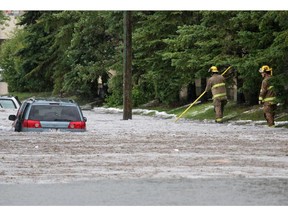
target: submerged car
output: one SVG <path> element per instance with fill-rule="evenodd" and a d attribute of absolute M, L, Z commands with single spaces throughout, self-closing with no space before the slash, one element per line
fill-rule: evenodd
<path fill-rule="evenodd" d="M 77 103 L 72 100 L 64 99 L 36 99 L 32 98 L 27 100 L 23 102 L 16 115 L 10 115 L 8 120 L 14 121 L 12 125 L 16 131 L 31 132 L 56 131 L 61 131 L 82 132 L 86 131 L 86 124 L 87 118 L 83 116 L 82 110 Z"/>
<path fill-rule="evenodd" d="M 18 98 L 17 96 L 0 96 L 0 109 L 19 109 L 19 108 L 21 104 L 21 103 Z"/>

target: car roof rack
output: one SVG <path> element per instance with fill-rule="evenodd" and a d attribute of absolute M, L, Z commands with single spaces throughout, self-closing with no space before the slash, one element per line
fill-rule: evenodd
<path fill-rule="evenodd" d="M 32 97 L 27 100 L 33 101 L 37 101 L 41 100 L 46 101 L 63 102 L 70 103 L 76 103 L 73 99 L 63 98 L 52 97 L 46 98 L 36 97 L 38 98 L 34 97 Z"/>

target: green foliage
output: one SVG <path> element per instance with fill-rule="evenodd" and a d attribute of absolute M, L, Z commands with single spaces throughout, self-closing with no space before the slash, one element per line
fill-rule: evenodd
<path fill-rule="evenodd" d="M 71 71 L 65 74 L 63 90 L 67 92 L 74 92 L 77 85 L 78 91 L 81 95 L 96 96 L 97 92 L 97 77 L 102 76 L 103 83 L 107 83 L 108 79 L 107 72 L 115 62 L 115 47 L 119 45 L 118 43 L 119 39 L 115 33 L 107 31 L 109 22 L 105 19 L 106 15 L 101 12 L 81 12 L 79 21 L 75 23 L 73 35 L 70 46 L 68 48 L 65 54 L 67 57 L 67 64 L 71 66 Z"/>
<path fill-rule="evenodd" d="M 169 12 L 158 11 L 154 12 L 140 12 L 135 15 L 138 20 L 137 24 L 133 33 L 133 50 L 134 54 L 133 65 L 135 68 L 133 75 L 135 80 L 137 80 L 137 88 L 141 89 L 145 88 L 147 77 L 153 86 L 150 90 L 151 90 L 148 95 L 145 91 L 146 96 L 142 102 L 157 99 L 162 102 L 168 104 L 172 103 L 178 100 L 178 95 L 183 83 L 183 77 L 175 70 L 175 66 L 171 64 L 171 59 L 167 57 L 167 52 L 169 48 L 168 44 L 164 41 L 170 38 L 174 38 L 177 34 L 177 27 L 186 23 L 191 23 L 193 19 L 191 19 L 192 12 Z"/>
<path fill-rule="evenodd" d="M 136 107 L 146 103 L 151 100 L 154 96 L 154 87 L 155 83 L 151 81 L 153 80 L 152 77 L 148 77 L 150 76 L 150 73 L 148 73 L 146 74 L 141 75 L 141 77 L 133 82 L 134 83 L 132 92 L 132 96 L 133 106 L 135 106 Z"/>
<path fill-rule="evenodd" d="M 2 12 L 4 11 L 0 11 L 0 25 L 1 25 L 5 24 L 5 20 L 6 22 L 9 18 Z"/>
<path fill-rule="evenodd" d="M 25 91 L 29 90 L 25 88 L 27 80 L 21 66 L 22 66 L 22 62 L 21 60 L 16 54 L 19 50 L 23 48 L 23 41 L 26 35 L 25 31 L 21 30 L 20 30 L 15 33 L 15 37 L 11 39 L 6 41 L 1 45 L 0 54 L 0 66 L 3 70 L 2 75 L 5 81 L 9 83 L 9 91 Z"/>
<path fill-rule="evenodd" d="M 257 102 L 261 80 L 258 70 L 262 65 L 267 64 L 273 68 L 275 88 L 279 96 L 280 102 L 287 104 L 288 62 L 288 11 L 282 11 L 138 11 L 133 11 L 133 32 L 132 36 L 133 58 L 133 87 L 132 94 L 134 107 L 155 99 L 165 104 L 179 104 L 179 91 L 183 86 L 193 83 L 195 79 L 208 77 L 208 68 L 212 65 L 216 65 L 221 72 L 225 69 L 232 64 L 238 83 L 243 83 L 238 90 L 244 93 L 248 103 L 253 104 Z M 123 81 L 122 72 L 123 59 L 122 55 L 123 45 L 122 39 L 123 33 L 123 11 L 28 11 L 22 16 L 20 24 L 24 25 L 22 30 L 16 32 L 15 37 L 1 45 L 0 56 L 0 67 L 4 69 L 4 77 L 13 91 L 53 91 L 54 95 L 64 91 L 67 94 L 76 94 L 83 97 L 92 98 L 97 97 L 97 79 L 101 74 L 104 84 L 108 83 L 109 89 L 107 104 L 117 106 L 122 104 Z M 118 71 L 116 76 L 109 80 L 107 72 L 111 69 Z M 4 19 L 0 12 L 0 22 Z"/>
<path fill-rule="evenodd" d="M 243 80 L 243 85 L 240 90 L 245 93 L 247 101 L 251 104 L 256 103 L 261 82 L 261 78 L 257 72 L 260 66 L 267 64 L 274 68 L 276 78 L 282 73 L 287 74 L 287 69 L 283 68 L 287 61 L 287 18 L 287 12 L 243 11 L 238 12 L 234 11 L 205 11 L 198 14 L 199 20 L 195 24 L 179 26 L 178 31 L 178 37 L 166 40 L 170 48 L 170 52 L 165 54 L 167 58 L 171 58 L 171 62 L 175 65 L 176 69 L 184 71 L 193 71 L 193 75 L 190 78 L 207 76 L 206 70 L 212 65 L 216 65 L 221 68 L 231 64 L 236 70 L 238 74 L 238 79 Z M 287 84 L 287 75 L 285 81 Z"/>
<path fill-rule="evenodd" d="M 24 88 L 26 88 L 21 91 L 48 91 L 53 88 L 53 69 L 54 63 L 57 58 L 58 53 L 53 44 L 55 40 L 55 35 L 58 30 L 57 25 L 52 15 L 60 12 L 38 11 L 30 11 L 25 13 L 24 14 L 20 22 L 21 25 L 25 25 L 24 28 L 26 35 L 23 41 L 23 48 L 18 51 L 17 55 L 21 59 L 22 63 L 23 76 L 26 80 Z"/>
<path fill-rule="evenodd" d="M 106 98 L 106 104 L 113 107 L 118 106 L 123 104 L 123 84 L 122 80 L 123 78 L 123 74 L 121 73 L 117 73 L 116 76 L 112 77 L 109 81 L 108 84 L 108 88 L 109 96 L 110 97 Z"/>

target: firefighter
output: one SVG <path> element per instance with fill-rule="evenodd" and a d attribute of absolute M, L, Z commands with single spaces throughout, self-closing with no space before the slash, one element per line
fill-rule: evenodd
<path fill-rule="evenodd" d="M 223 123 L 223 117 L 224 107 L 227 103 L 227 96 L 225 84 L 225 78 L 221 75 L 220 75 L 218 70 L 216 66 L 212 66 L 208 71 L 208 72 L 212 73 L 212 76 L 208 79 L 207 84 L 205 91 L 209 91 L 211 90 L 213 98 L 213 102 L 215 114 L 215 122 L 218 123 Z"/>
<path fill-rule="evenodd" d="M 271 84 L 272 72 L 272 68 L 271 68 L 267 65 L 263 65 L 259 70 L 260 73 L 263 79 L 259 96 L 259 104 L 263 104 L 263 107 L 264 117 L 266 120 L 269 127 L 275 127 L 274 119 L 277 106 L 276 103 L 276 95 L 274 89 L 274 88 Z"/>

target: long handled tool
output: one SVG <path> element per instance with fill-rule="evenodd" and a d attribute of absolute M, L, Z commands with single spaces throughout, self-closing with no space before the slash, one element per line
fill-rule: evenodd
<path fill-rule="evenodd" d="M 191 108 L 205 93 L 207 92 L 205 91 L 204 91 L 192 104 L 191 102 L 191 106 L 190 104 L 188 108 L 185 108 L 187 109 L 183 112 L 182 113 L 175 121 L 176 122 Z"/>
<path fill-rule="evenodd" d="M 220 75 L 224 76 L 226 72 L 230 71 L 228 70 L 233 66 L 230 66 Z"/>
<path fill-rule="evenodd" d="M 188 108 L 185 108 L 187 109 L 183 111 L 185 112 L 181 112 L 183 113 L 179 115 L 175 121 L 176 123 L 191 107 L 206 93 L 206 89 L 193 103 L 190 104 Z M 221 75 L 223 76 L 232 66 L 229 66 Z"/>

